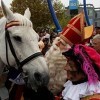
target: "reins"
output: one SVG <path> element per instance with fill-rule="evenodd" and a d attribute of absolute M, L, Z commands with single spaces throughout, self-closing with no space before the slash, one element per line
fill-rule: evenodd
<path fill-rule="evenodd" d="M 10 62 L 9 64 L 8 50 L 8 44 L 10 48 L 10 50 L 15 60 L 19 71 L 22 72 L 22 69 L 23 65 L 24 65 L 33 59 L 34 59 L 40 56 L 43 56 L 41 52 L 37 52 L 26 58 L 22 61 L 20 62 L 17 56 L 14 48 L 10 37 L 9 31 L 7 29 L 10 27 L 14 26 L 18 26 L 19 25 L 17 21 L 15 21 L 15 24 L 14 21 L 11 22 L 6 24 L 5 31 L 5 38 L 6 52 L 6 59 L 9 67 L 11 67 Z M 17 22 L 17 25 L 16 23 Z"/>

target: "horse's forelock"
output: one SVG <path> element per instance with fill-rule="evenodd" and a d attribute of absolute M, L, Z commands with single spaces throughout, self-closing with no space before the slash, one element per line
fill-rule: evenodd
<path fill-rule="evenodd" d="M 14 16 L 15 16 L 15 20 L 19 21 L 21 26 L 33 27 L 32 23 L 29 19 L 22 15 L 17 13 L 15 13 Z"/>

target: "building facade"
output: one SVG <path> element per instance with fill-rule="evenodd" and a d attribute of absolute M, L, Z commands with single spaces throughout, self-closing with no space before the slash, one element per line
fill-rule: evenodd
<path fill-rule="evenodd" d="M 95 26 L 100 27 L 100 8 L 95 8 Z"/>
<path fill-rule="evenodd" d="M 100 8 L 96 8 L 92 5 L 94 4 L 86 4 L 87 12 L 89 19 L 90 24 L 92 24 L 96 27 L 100 27 Z M 65 7 L 66 11 L 65 9 L 66 13 L 67 16 L 73 16 L 74 14 L 74 16 L 79 13 L 83 11 L 84 11 L 84 6 L 82 5 L 78 5 L 78 9 L 72 10 L 69 9 L 69 7 Z M 77 12 L 77 10 L 78 10 L 78 11 Z M 71 15 L 71 14 L 72 14 L 73 15 Z"/>

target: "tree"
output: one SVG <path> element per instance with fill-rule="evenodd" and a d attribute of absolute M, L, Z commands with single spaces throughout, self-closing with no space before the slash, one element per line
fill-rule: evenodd
<path fill-rule="evenodd" d="M 56 12 L 57 17 L 62 28 L 63 29 L 67 24 L 70 19 L 70 17 L 66 15 L 66 11 L 65 8 L 61 2 L 62 1 L 56 0 L 55 0 L 54 5 L 53 5 Z"/>
<path fill-rule="evenodd" d="M 54 25 L 49 11 L 47 2 L 45 1 L 47 0 L 13 0 L 12 4 L 11 5 L 11 10 L 12 8 L 13 12 L 17 12 L 23 14 L 24 14 L 25 9 L 26 9 L 28 6 L 31 12 L 31 20 L 33 24 L 35 30 L 37 27 L 41 27 L 48 26 L 46 25 L 52 26 Z M 57 15 L 58 19 L 59 20 L 61 21 L 59 22 L 64 24 L 63 21 L 66 22 L 66 18 L 64 21 L 65 14 L 64 13 L 63 4 L 62 6 L 61 2 L 54 2 L 54 3 L 53 5 Z"/>

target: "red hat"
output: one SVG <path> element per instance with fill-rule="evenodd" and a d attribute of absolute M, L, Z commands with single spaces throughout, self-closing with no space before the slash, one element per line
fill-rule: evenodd
<path fill-rule="evenodd" d="M 71 45 L 76 44 L 82 43 L 82 41 L 91 37 L 93 32 L 93 25 L 86 27 L 84 25 L 85 21 L 84 23 L 84 15 L 85 14 L 81 13 L 77 15 L 70 20 L 68 24 L 64 29 L 60 35 L 61 38 L 67 43 Z"/>

